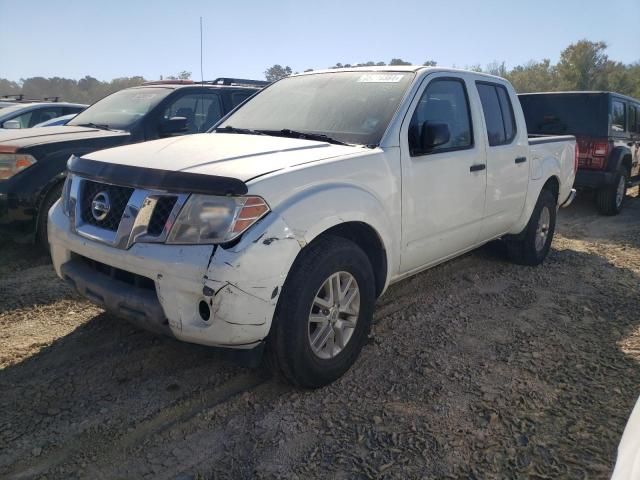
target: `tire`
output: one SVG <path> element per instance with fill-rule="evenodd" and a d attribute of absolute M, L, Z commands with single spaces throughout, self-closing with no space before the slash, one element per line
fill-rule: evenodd
<path fill-rule="evenodd" d="M 557 209 L 556 199 L 553 193 L 547 189 L 543 189 L 539 197 L 533 212 L 525 230 L 516 238 L 509 239 L 507 242 L 508 253 L 511 260 L 515 263 L 522 265 L 535 266 L 541 264 L 547 256 L 552 242 L 555 229 Z"/>
<path fill-rule="evenodd" d="M 596 203 L 599 213 L 610 216 L 619 214 L 623 207 L 626 191 L 627 173 L 625 169 L 620 168 L 617 173 L 614 181 L 612 185 L 606 188 L 601 189 L 596 192 Z"/>
<path fill-rule="evenodd" d="M 63 183 L 55 184 L 46 195 L 40 206 L 37 223 L 36 240 L 37 245 L 44 249 L 48 249 L 49 247 L 47 231 L 48 217 L 48 213 L 52 206 L 60 197 L 62 193 Z"/>
<path fill-rule="evenodd" d="M 375 278 L 369 259 L 359 246 L 349 240 L 326 234 L 310 244 L 295 261 L 283 287 L 267 344 L 267 352 L 271 369 L 292 384 L 307 388 L 317 388 L 328 384 L 339 378 L 354 364 L 369 334 L 375 301 Z M 329 310 L 323 306 L 332 304 L 328 287 L 336 284 L 336 277 L 344 294 L 344 299 L 340 294 Z M 342 306 L 336 307 L 337 301 Z"/>

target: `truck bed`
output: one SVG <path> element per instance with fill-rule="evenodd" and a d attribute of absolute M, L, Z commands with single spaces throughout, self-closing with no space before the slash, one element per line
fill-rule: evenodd
<path fill-rule="evenodd" d="M 572 135 L 552 135 L 532 134 L 528 134 L 529 140 L 529 145 L 537 145 L 547 143 L 569 141 L 575 141 L 575 137 Z"/>

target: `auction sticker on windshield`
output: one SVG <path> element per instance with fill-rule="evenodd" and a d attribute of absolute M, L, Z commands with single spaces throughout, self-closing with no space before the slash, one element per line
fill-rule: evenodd
<path fill-rule="evenodd" d="M 365 74 L 361 76 L 358 80 L 358 82 L 363 83 L 398 83 L 403 79 L 405 75 L 401 74 L 376 73 L 374 74 Z"/>

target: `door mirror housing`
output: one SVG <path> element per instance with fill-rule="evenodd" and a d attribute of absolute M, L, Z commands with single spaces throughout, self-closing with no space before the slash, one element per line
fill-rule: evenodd
<path fill-rule="evenodd" d="M 434 148 L 448 143 L 450 139 L 450 131 L 447 123 L 434 123 L 424 122 L 420 134 L 420 148 L 423 154 L 430 151 Z"/>
<path fill-rule="evenodd" d="M 2 125 L 3 128 L 8 129 L 19 129 L 21 128 L 21 124 L 19 120 L 6 120 Z"/>
<path fill-rule="evenodd" d="M 185 133 L 188 130 L 187 125 L 187 117 L 171 117 L 170 119 L 164 120 L 160 123 L 159 131 L 162 136 L 168 136 Z"/>

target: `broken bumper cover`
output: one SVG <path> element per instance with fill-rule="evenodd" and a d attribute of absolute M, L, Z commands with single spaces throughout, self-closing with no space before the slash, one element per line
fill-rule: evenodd
<path fill-rule="evenodd" d="M 97 272 L 86 263 L 78 259 L 74 259 L 60 266 L 61 276 L 78 292 L 95 303 L 142 328 L 161 334 L 171 334 L 166 317 L 155 291 L 134 286 L 101 273 Z"/>
<path fill-rule="evenodd" d="M 211 245 L 174 245 L 139 243 L 126 250 L 118 249 L 79 236 L 70 231 L 68 218 L 63 213 L 59 203 L 49 212 L 49 239 L 54 267 L 59 276 L 73 284 L 81 294 L 109 311 L 149 330 L 170 334 L 180 340 L 206 345 L 239 348 L 252 348 L 261 342 L 268 334 L 279 294 L 289 269 L 301 247 L 278 216 L 267 217 L 259 229 L 247 233 L 240 242 L 231 249 L 215 248 Z M 118 275 L 108 275 L 92 269 L 88 266 L 92 261 L 122 272 L 146 278 L 153 282 L 154 289 L 141 288 L 118 281 Z M 201 301 L 209 306 L 211 314 L 207 321 L 200 314 Z"/>

